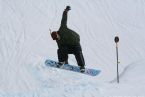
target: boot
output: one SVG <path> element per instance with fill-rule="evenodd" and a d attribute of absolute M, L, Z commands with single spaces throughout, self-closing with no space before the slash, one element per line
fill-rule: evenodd
<path fill-rule="evenodd" d="M 80 67 L 80 72 L 83 72 L 81 73 L 85 72 L 85 67 L 83 66 Z"/>
<path fill-rule="evenodd" d="M 62 68 L 65 63 L 66 62 L 58 62 L 58 63 L 57 67 L 60 68 Z"/>

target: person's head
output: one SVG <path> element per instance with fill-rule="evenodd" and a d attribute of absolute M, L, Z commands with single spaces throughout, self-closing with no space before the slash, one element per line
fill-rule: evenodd
<path fill-rule="evenodd" d="M 60 37 L 57 31 L 53 31 L 51 34 L 52 39 L 54 40 L 58 40 Z"/>

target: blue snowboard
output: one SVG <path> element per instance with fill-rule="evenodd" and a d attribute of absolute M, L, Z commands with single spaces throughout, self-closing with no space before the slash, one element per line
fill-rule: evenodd
<path fill-rule="evenodd" d="M 62 69 L 67 70 L 80 73 L 92 76 L 94 76 L 98 75 L 101 71 L 102 70 L 91 69 L 87 68 L 86 67 L 85 72 L 81 73 L 83 72 L 80 72 L 80 67 L 78 66 L 76 66 L 68 64 L 64 64 L 61 68 L 58 69 Z M 49 60 L 49 59 L 45 61 L 45 65 L 49 67 L 50 67 L 59 68 L 57 67 L 58 63 L 58 62 L 51 60 Z"/>

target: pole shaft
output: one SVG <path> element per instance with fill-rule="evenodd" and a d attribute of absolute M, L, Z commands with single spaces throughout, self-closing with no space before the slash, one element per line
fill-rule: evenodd
<path fill-rule="evenodd" d="M 119 76 L 118 63 L 118 46 L 116 42 L 116 50 L 117 62 L 117 81 L 119 84 Z"/>

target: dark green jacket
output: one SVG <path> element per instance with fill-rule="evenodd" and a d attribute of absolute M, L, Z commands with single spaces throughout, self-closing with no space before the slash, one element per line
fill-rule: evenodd
<path fill-rule="evenodd" d="M 57 40 L 58 47 L 60 48 L 64 46 L 68 46 L 69 44 L 69 46 L 78 45 L 80 42 L 80 36 L 74 31 L 68 28 L 67 27 L 67 13 L 69 12 L 65 11 L 64 10 L 61 22 L 61 25 L 58 31 L 58 33 L 60 36 L 60 40 Z"/>

